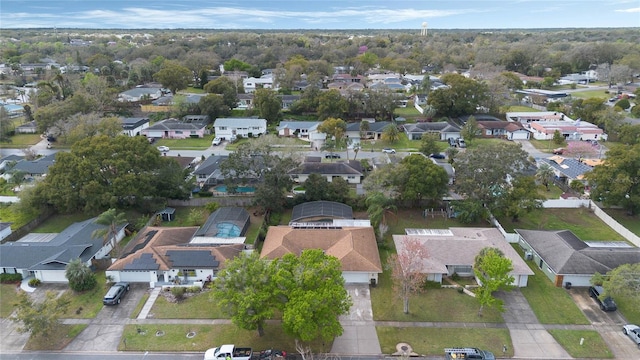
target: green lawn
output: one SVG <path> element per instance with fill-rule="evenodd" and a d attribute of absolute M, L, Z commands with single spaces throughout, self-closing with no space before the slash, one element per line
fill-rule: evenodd
<path fill-rule="evenodd" d="M 603 99 L 603 101 L 612 96 L 606 92 L 605 94 L 605 90 L 583 90 L 585 91 L 580 91 L 572 92 L 571 95 L 572 98 L 579 98 L 584 99 L 597 97 Z"/>
<path fill-rule="evenodd" d="M 178 303 L 172 303 L 167 301 L 163 296 L 159 296 L 155 302 L 150 312 L 153 318 L 162 319 L 226 319 L 228 318 L 211 298 L 211 291 L 205 291 L 192 297 L 187 298 Z"/>
<path fill-rule="evenodd" d="M 18 134 L 11 137 L 11 142 L 0 142 L 0 148 L 20 148 L 37 144 L 41 139 L 39 134 Z"/>
<path fill-rule="evenodd" d="M 406 107 L 402 108 L 397 108 L 394 110 L 394 114 L 397 118 L 397 116 L 403 117 L 407 119 L 415 118 L 423 116 L 415 107 L 413 102 L 409 102 Z"/>
<path fill-rule="evenodd" d="M 95 288 L 91 290 L 79 293 L 77 293 L 72 290 L 67 290 L 67 292 L 70 296 L 71 301 L 68 312 L 63 316 L 66 318 L 82 318 L 86 319 L 90 318 L 94 318 L 103 306 L 102 299 L 107 290 L 105 274 L 104 272 L 96 272 L 97 284 Z"/>
<path fill-rule="evenodd" d="M 59 233 L 74 223 L 83 221 L 91 218 L 98 215 L 81 212 L 77 213 L 68 215 L 55 214 L 48 218 L 44 223 L 39 226 L 31 232 L 38 233 Z"/>
<path fill-rule="evenodd" d="M 39 214 L 36 210 L 30 209 L 26 211 L 23 209 L 26 207 L 22 207 L 17 204 L 9 205 L 4 204 L 0 204 L 0 219 L 5 222 L 11 222 L 11 228 L 15 230 L 25 225 L 31 221 L 37 218 Z"/>
<path fill-rule="evenodd" d="M 189 93 L 196 94 L 204 94 L 205 92 L 205 90 L 200 88 L 190 87 L 188 87 L 188 88 L 184 90 L 178 91 L 178 94 L 191 94 Z"/>
<path fill-rule="evenodd" d="M 553 184 L 549 184 L 549 189 L 548 191 L 544 185 L 538 185 L 537 188 L 538 194 L 546 199 L 559 199 L 563 192 L 564 191 L 557 186 Z"/>
<path fill-rule="evenodd" d="M 173 139 L 159 139 L 153 146 L 167 146 L 173 150 L 201 150 L 208 149 L 211 145 L 214 135 L 212 134 L 210 135 L 206 135 L 202 138 Z"/>
<path fill-rule="evenodd" d="M 266 324 L 265 329 L 265 335 L 261 337 L 254 331 L 241 330 L 234 325 L 127 325 L 123 333 L 118 350 L 123 351 L 164 351 L 177 352 L 188 351 L 203 352 L 209 348 L 224 344 L 238 344 L 238 346 L 250 346 L 256 350 L 272 348 L 282 349 L 291 353 L 295 353 L 295 339 L 286 335 L 279 324 Z M 314 353 L 326 353 L 330 351 L 333 342 L 324 342 L 319 340 L 304 344 L 310 347 Z M 186 335 L 190 332 L 196 332 L 195 336 L 189 339 Z M 158 331 L 164 332 L 164 336 L 155 336 Z M 144 333 L 138 333 L 139 328 Z"/>
<path fill-rule="evenodd" d="M 17 297 L 18 292 L 16 290 L 17 286 L 14 284 L 0 284 L 0 318 L 5 318 L 9 317 L 14 310 L 14 304 L 16 304 L 18 298 Z"/>
<path fill-rule="evenodd" d="M 150 297 L 150 293 L 148 292 L 146 292 L 136 306 L 136 307 L 133 312 L 130 316 L 131 319 L 136 319 L 137 317 L 140 313 L 146 302 L 149 298 Z"/>
<path fill-rule="evenodd" d="M 628 215 L 626 210 L 620 209 L 603 209 L 606 213 L 612 217 L 626 228 L 635 234 L 635 235 L 640 236 L 640 214 L 636 214 L 632 216 Z"/>
<path fill-rule="evenodd" d="M 559 145 L 555 143 L 551 140 L 542 140 L 530 139 L 529 141 L 531 145 L 532 145 L 538 150 L 551 153 L 555 148 L 562 147 L 566 147 L 566 142 L 563 142 L 563 143 Z"/>
<path fill-rule="evenodd" d="M 526 261 L 530 268 L 535 272 L 535 276 L 529 276 L 527 286 L 520 289 L 530 305 L 539 321 L 543 324 L 589 324 L 589 322 L 577 306 L 571 297 L 564 288 L 554 286 L 550 279 L 531 261 Z M 522 251 L 516 246 L 516 250 L 522 255 Z"/>
<path fill-rule="evenodd" d="M 596 358 L 600 359 L 607 358 L 614 358 L 613 354 L 598 332 L 593 330 L 567 330 L 554 329 L 548 331 L 568 353 L 574 358 Z M 582 345 L 579 344 L 582 338 L 584 341 Z"/>
<path fill-rule="evenodd" d="M 618 311 L 626 318 L 627 322 L 635 324 L 640 324 L 640 308 L 637 301 L 628 297 L 618 296 L 620 297 L 615 297 L 616 305 L 617 303 Z"/>
<path fill-rule="evenodd" d="M 505 329 L 483 328 L 426 328 L 416 327 L 406 328 L 384 327 L 376 327 L 377 332 L 383 354 L 390 354 L 396 352 L 396 345 L 401 342 L 408 343 L 412 347 L 414 352 L 420 355 L 435 356 L 443 356 L 443 349 L 450 347 L 475 347 L 493 352 L 497 357 L 501 357 L 503 345 L 507 345 L 507 352 L 503 355 L 506 357 L 513 357 L 513 351 L 509 331 Z"/>
<path fill-rule="evenodd" d="M 539 110 L 526 106 L 518 105 L 514 105 L 516 106 L 512 106 L 501 108 L 505 113 L 508 112 L 539 112 Z"/>
<path fill-rule="evenodd" d="M 56 330 L 46 337 L 30 337 L 23 349 L 24 350 L 34 351 L 51 350 L 61 350 L 66 346 L 81 332 L 89 325 L 85 324 L 69 325 L 61 324 L 56 326 Z"/>
<path fill-rule="evenodd" d="M 171 221 L 162 222 L 161 226 L 166 227 L 175 227 L 194 226 L 189 220 L 189 216 L 191 211 L 195 209 L 195 210 L 199 210 L 203 212 L 204 216 L 208 216 L 207 210 L 202 207 L 175 207 L 176 212 L 175 213 L 175 220 Z"/>
<path fill-rule="evenodd" d="M 501 224 L 507 232 L 513 233 L 515 228 L 534 230 L 570 230 L 579 238 L 583 240 L 596 241 L 625 241 L 625 239 L 608 226 L 592 213 L 588 208 L 563 209 L 539 209 L 527 214 L 517 222 L 513 223 L 510 219 L 498 218 Z"/>

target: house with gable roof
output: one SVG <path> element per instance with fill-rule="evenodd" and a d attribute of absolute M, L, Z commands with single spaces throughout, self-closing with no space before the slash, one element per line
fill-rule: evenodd
<path fill-rule="evenodd" d="M 194 137 L 201 138 L 207 133 L 206 128 L 206 123 L 196 122 L 186 122 L 176 119 L 170 118 L 172 119 L 166 119 L 159 122 L 142 130 L 141 134 L 149 138 L 185 139 Z"/>
<path fill-rule="evenodd" d="M 450 121 L 442 121 L 440 122 L 424 122 L 407 124 L 403 125 L 404 130 L 410 140 L 420 140 L 424 134 L 432 133 L 437 134 L 442 141 L 446 141 L 449 139 L 457 139 L 461 137 L 460 133 L 461 127 Z"/>
<path fill-rule="evenodd" d="M 245 137 L 256 137 L 267 133 L 267 119 L 251 118 L 217 118 L 213 125 L 216 136 L 222 139 L 227 140 L 240 136 Z"/>
<path fill-rule="evenodd" d="M 360 184 L 364 177 L 361 162 L 354 160 L 330 162 L 321 162 L 320 157 L 307 157 L 307 159 L 298 167 L 288 172 L 289 175 L 294 182 L 301 183 L 305 182 L 311 174 L 318 174 L 326 178 L 328 182 L 332 182 L 336 178 L 342 178 L 350 184 Z"/>
<path fill-rule="evenodd" d="M 19 273 L 25 278 L 33 276 L 43 282 L 68 282 L 65 276 L 66 265 L 72 260 L 79 258 L 84 264 L 91 265 L 92 260 L 106 258 L 112 249 L 111 243 L 120 241 L 124 236 L 124 229 L 127 224 L 119 224 L 116 237 L 105 241 L 103 237 L 93 237 L 94 231 L 108 227 L 95 223 L 96 217 L 80 222 L 74 223 L 58 234 L 40 234 L 32 233 L 15 242 L 10 242 L 0 245 L 0 273 Z"/>
<path fill-rule="evenodd" d="M 123 133 L 131 137 L 141 135 L 143 130 L 149 127 L 150 120 L 146 117 L 140 117 L 138 118 L 121 118 Z"/>
<path fill-rule="evenodd" d="M 279 136 L 292 137 L 304 138 L 308 139 L 312 133 L 317 133 L 317 128 L 320 124 L 320 122 L 314 121 L 281 121 L 277 128 L 278 134 Z"/>
<path fill-rule="evenodd" d="M 531 132 L 525 129 L 523 125 L 518 122 L 496 121 L 476 121 L 482 137 L 487 138 L 501 138 L 509 140 L 527 140 L 531 137 Z"/>
<path fill-rule="evenodd" d="M 29 160 L 23 159 L 16 162 L 14 166 L 1 176 L 7 180 L 17 173 L 24 173 L 24 179 L 33 179 L 37 180 L 45 176 L 48 172 L 48 168 L 54 164 L 56 154 L 51 154 L 35 160 Z"/>
<path fill-rule="evenodd" d="M 557 287 L 568 286 L 590 286 L 592 276 L 596 273 L 604 274 L 623 264 L 631 264 L 640 262 L 640 248 L 634 247 L 625 242 L 584 241 L 568 230 L 532 230 L 514 229 L 519 236 L 519 244 L 525 251 L 525 257 L 529 257 Z"/>
<path fill-rule="evenodd" d="M 556 155 L 549 158 L 540 158 L 536 159 L 538 167 L 543 163 L 548 164 L 553 170 L 556 178 L 561 182 L 569 186 L 574 181 L 586 182 L 585 178 L 585 174 L 593 170 L 592 167 L 576 159 Z"/>

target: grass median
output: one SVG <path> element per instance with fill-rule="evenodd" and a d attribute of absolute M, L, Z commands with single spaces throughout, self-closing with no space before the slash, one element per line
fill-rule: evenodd
<path fill-rule="evenodd" d="M 600 359 L 607 358 L 614 358 L 613 354 L 598 332 L 593 330 L 569 330 L 554 329 L 548 331 L 560 345 L 574 358 L 596 358 Z M 581 339 L 583 339 L 582 345 L 581 343 Z"/>

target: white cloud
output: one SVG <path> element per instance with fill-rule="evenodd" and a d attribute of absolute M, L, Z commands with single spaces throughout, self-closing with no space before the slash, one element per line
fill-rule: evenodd
<path fill-rule="evenodd" d="M 633 13 L 639 13 L 640 11 L 640 7 L 636 8 L 631 8 L 627 9 L 615 10 L 616 12 Z"/>

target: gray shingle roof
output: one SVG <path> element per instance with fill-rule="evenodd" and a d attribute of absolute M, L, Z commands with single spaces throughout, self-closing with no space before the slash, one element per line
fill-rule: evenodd
<path fill-rule="evenodd" d="M 215 127 L 223 126 L 232 127 L 236 127 L 240 126 L 245 127 L 257 127 L 266 126 L 266 119 L 250 118 L 217 118 L 214 123 Z"/>
<path fill-rule="evenodd" d="M 55 153 L 38 159 L 33 161 L 24 160 L 17 162 L 15 166 L 11 170 L 10 172 L 23 171 L 29 174 L 41 175 L 47 173 L 50 166 L 54 164 L 55 158 Z"/>
<path fill-rule="evenodd" d="M 182 121 L 175 119 L 167 119 L 159 122 L 153 125 L 146 129 L 146 131 L 159 130 L 200 130 L 207 125 L 203 123 L 191 122 L 186 123 Z"/>
<path fill-rule="evenodd" d="M 447 132 L 460 132 L 460 127 L 451 123 L 442 121 L 444 122 L 429 122 L 406 124 L 404 126 L 405 132 L 410 133 L 438 132 L 442 133 Z"/>
<path fill-rule="evenodd" d="M 369 128 L 368 132 L 382 132 L 386 126 L 392 124 L 392 122 L 386 121 L 379 121 L 381 122 L 377 122 L 369 123 Z M 360 131 L 360 122 L 354 122 L 356 123 L 351 123 L 347 124 L 347 130 L 345 131 Z"/>
<path fill-rule="evenodd" d="M 317 128 L 317 127 L 320 123 L 321 122 L 311 121 L 281 121 L 277 129 L 277 130 L 286 129 L 284 128 L 295 129 L 305 129 L 309 130 Z"/>
<path fill-rule="evenodd" d="M 330 163 L 312 162 L 305 162 L 299 167 L 289 172 L 290 175 L 303 174 L 308 175 L 314 173 L 324 175 L 349 175 L 362 176 L 361 165 L 358 161 L 349 161 L 349 163 L 341 162 Z"/>
<path fill-rule="evenodd" d="M 603 274 L 623 264 L 640 262 L 640 248 L 598 247 L 590 247 L 571 232 L 567 230 L 554 231 L 528 230 L 516 229 L 516 231 L 551 268 L 557 274 L 576 274 L 593 275 L 596 271 Z"/>

